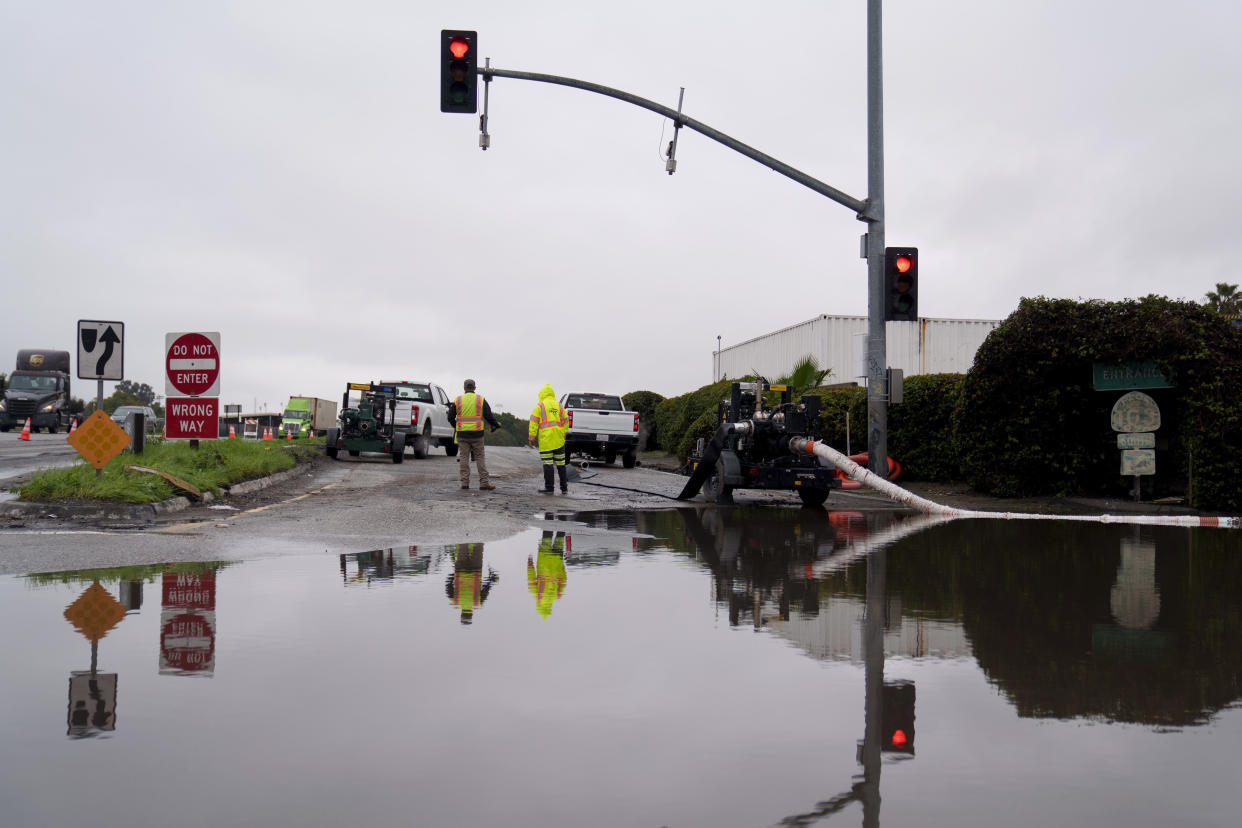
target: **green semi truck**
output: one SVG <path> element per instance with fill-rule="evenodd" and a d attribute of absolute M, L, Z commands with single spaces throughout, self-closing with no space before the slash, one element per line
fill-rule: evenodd
<path fill-rule="evenodd" d="M 281 426 L 281 438 L 291 434 L 293 438 L 310 437 L 325 434 L 327 429 L 336 425 L 337 417 L 337 405 L 335 401 L 299 395 L 290 397 L 284 411 Z"/>

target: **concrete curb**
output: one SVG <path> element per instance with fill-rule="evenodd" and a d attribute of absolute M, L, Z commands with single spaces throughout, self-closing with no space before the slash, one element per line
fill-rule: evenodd
<path fill-rule="evenodd" d="M 52 502 L 13 502 L 0 504 L 0 518 L 30 518 L 84 520 L 150 520 L 160 515 L 182 511 L 194 504 L 186 496 L 180 496 L 152 504 L 131 504 L 114 501 L 82 501 L 71 504 Z M 246 481 L 227 487 L 223 487 L 223 496 L 247 494 L 285 481 L 306 470 L 295 466 L 291 469 L 264 477 Z M 204 492 L 202 503 L 212 503 L 217 497 L 210 492 Z"/>

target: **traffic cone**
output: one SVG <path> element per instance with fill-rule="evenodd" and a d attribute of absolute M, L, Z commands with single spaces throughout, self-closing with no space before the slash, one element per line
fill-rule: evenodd
<path fill-rule="evenodd" d="M 287 430 L 286 435 L 286 441 L 292 441 L 293 439 L 292 432 Z"/>
<path fill-rule="evenodd" d="M 272 430 L 270 426 L 266 427 L 265 426 L 263 440 L 273 440 Z"/>
<path fill-rule="evenodd" d="M 235 439 L 236 435 L 235 426 L 232 424 L 230 424 L 229 427 L 228 439 Z"/>
<path fill-rule="evenodd" d="M 21 433 L 19 439 L 27 441 L 31 441 L 31 431 L 30 420 L 29 416 L 26 420 Z"/>
<path fill-rule="evenodd" d="M 70 436 L 77 430 L 78 426 L 78 422 L 76 418 L 74 418 L 71 423 L 71 427 L 68 433 Z"/>

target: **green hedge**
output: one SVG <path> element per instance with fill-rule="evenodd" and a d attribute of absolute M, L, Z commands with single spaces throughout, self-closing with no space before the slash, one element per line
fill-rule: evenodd
<path fill-rule="evenodd" d="M 1197 304 L 1152 296 L 1118 302 L 1028 299 L 985 340 L 962 387 L 952 422 L 963 475 L 973 488 L 1000 496 L 1091 494 L 1122 494 L 1130 483 L 1119 475 L 1119 456 L 1109 414 L 1120 393 L 1094 391 L 1092 364 L 1149 360 L 1176 374 L 1177 388 L 1150 392 L 1161 408 L 1162 425 L 1157 435 L 1156 493 L 1188 494 L 1196 507 L 1220 510 L 1242 511 L 1242 489 L 1236 481 L 1242 447 L 1242 333 L 1223 317 Z"/>
<path fill-rule="evenodd" d="M 904 402 L 888 408 L 888 453 L 902 464 L 904 480 L 949 481 L 962 479 L 953 429 L 953 416 L 965 376 L 961 374 L 931 374 L 906 377 L 904 383 Z"/>
<path fill-rule="evenodd" d="M 1153 296 L 1113 303 L 1029 298 L 983 342 L 970 373 L 906 377 L 904 403 L 888 407 L 888 451 L 903 467 L 903 479 L 933 481 L 965 480 L 976 490 L 998 496 L 1070 495 L 1125 496 L 1133 480 L 1119 476 L 1120 459 L 1110 421 L 1110 410 L 1121 392 L 1094 391 L 1092 364 L 1151 360 L 1177 376 L 1177 388 L 1148 391 L 1161 408 L 1162 425 L 1157 434 L 1157 476 L 1146 483 L 1145 497 L 1184 494 L 1200 509 L 1242 512 L 1242 488 L 1237 481 L 1242 462 L 1242 330 L 1218 314 L 1196 304 Z M 698 438 L 715 432 L 717 404 L 728 396 L 731 380 L 724 380 L 655 403 L 651 418 L 658 447 L 684 460 Z M 855 385 L 814 390 L 823 402 L 817 430 L 821 439 L 844 453 L 849 412 L 849 448 L 854 454 L 867 450 L 867 391 Z"/>
<path fill-rule="evenodd" d="M 627 409 L 638 412 L 640 416 L 640 427 L 646 436 L 645 442 L 638 447 L 640 451 L 648 450 L 658 445 L 658 431 L 656 419 L 656 407 L 666 398 L 655 392 L 644 390 L 640 390 L 627 393 L 622 396 L 623 403 Z"/>

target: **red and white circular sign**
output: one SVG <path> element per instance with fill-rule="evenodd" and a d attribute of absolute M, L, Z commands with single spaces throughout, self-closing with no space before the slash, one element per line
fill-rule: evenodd
<path fill-rule="evenodd" d="M 167 386 L 172 389 L 167 395 L 178 394 L 188 396 L 217 396 L 220 370 L 219 333 L 195 333 L 166 334 L 166 366 Z"/>

